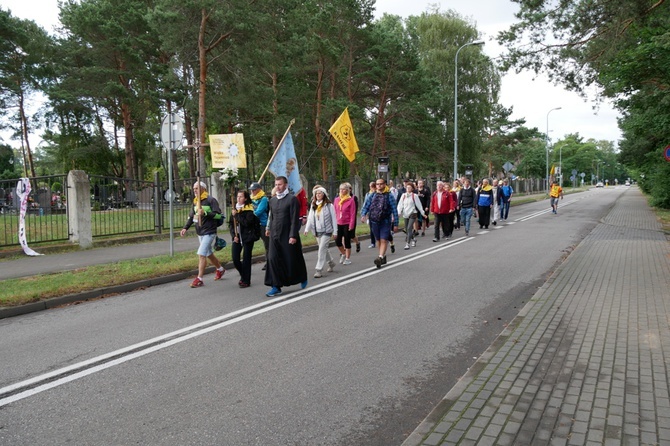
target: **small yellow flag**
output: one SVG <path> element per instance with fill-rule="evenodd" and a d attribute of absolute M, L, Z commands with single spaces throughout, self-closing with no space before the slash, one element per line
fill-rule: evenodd
<path fill-rule="evenodd" d="M 555 166 L 553 165 L 551 166 L 550 175 L 554 175 L 555 171 Z"/>
<path fill-rule="evenodd" d="M 346 158 L 352 163 L 355 159 L 355 153 L 360 151 L 359 150 L 355 137 L 353 127 L 351 123 L 347 107 L 344 111 L 334 123 L 329 130 L 329 132 L 333 137 L 343 152 Z"/>

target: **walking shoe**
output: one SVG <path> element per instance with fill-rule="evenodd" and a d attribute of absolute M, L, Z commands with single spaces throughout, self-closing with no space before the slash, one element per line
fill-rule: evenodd
<path fill-rule="evenodd" d="M 425 232 L 422 232 L 421 235 L 422 237 L 425 236 Z"/>
<path fill-rule="evenodd" d="M 376 257 L 378 258 L 375 258 L 374 262 L 377 267 L 377 268 L 381 268 L 382 262 L 382 258 L 380 257 Z"/>
<path fill-rule="evenodd" d="M 498 224 L 496 223 L 498 222 L 494 221 L 491 223 L 495 226 Z"/>
<path fill-rule="evenodd" d="M 410 246 L 407 242 L 404 248 L 405 250 L 409 250 L 410 248 Z"/>
<path fill-rule="evenodd" d="M 467 236 L 469 236 L 469 231 L 466 231 L 465 234 Z"/>
<path fill-rule="evenodd" d="M 220 280 L 223 276 L 225 272 L 225 269 L 223 268 L 220 270 L 217 269 L 215 273 L 215 277 L 214 280 Z"/>
<path fill-rule="evenodd" d="M 267 264 L 266 262 L 262 268 L 262 271 L 265 271 L 267 268 Z"/>
<path fill-rule="evenodd" d="M 308 281 L 306 280 L 304 281 L 300 284 L 301 288 L 301 289 L 305 289 L 308 284 Z"/>
<path fill-rule="evenodd" d="M 193 281 L 190 286 L 192 288 L 196 288 L 204 286 L 204 282 L 199 278 L 196 277 Z"/>
<path fill-rule="evenodd" d="M 410 246 L 413 247 L 417 246 L 416 245 L 416 240 L 411 240 Z"/>
<path fill-rule="evenodd" d="M 336 262 L 330 261 L 328 264 L 327 272 L 332 272 L 334 271 L 335 263 Z"/>
<path fill-rule="evenodd" d="M 322 276 L 322 275 L 321 271 L 317 270 L 314 275 L 313 277 L 316 278 L 321 278 Z"/>
<path fill-rule="evenodd" d="M 395 245 L 393 244 L 391 244 L 391 252 L 394 253 L 395 253 Z"/>
<path fill-rule="evenodd" d="M 345 259 L 343 263 L 345 265 L 350 265 L 352 263 L 350 259 Z"/>
<path fill-rule="evenodd" d="M 434 242 L 438 242 L 440 240 L 436 238 L 435 237 L 432 241 Z"/>
<path fill-rule="evenodd" d="M 360 252 L 361 248 L 361 244 L 360 243 L 356 243 L 356 251 L 357 253 Z"/>
<path fill-rule="evenodd" d="M 240 281 L 239 283 L 239 287 L 242 288 L 246 288 L 250 286 L 250 284 Z"/>
<path fill-rule="evenodd" d="M 277 287 L 272 287 L 266 294 L 267 297 L 272 297 L 277 296 L 282 294 L 282 292 L 281 288 Z"/>
<path fill-rule="evenodd" d="M 385 255 L 384 257 L 382 257 L 381 261 L 382 265 L 383 265 L 387 264 L 387 260 Z"/>
<path fill-rule="evenodd" d="M 346 256 L 343 254 L 340 255 L 339 263 L 342 264 L 344 263 Z"/>
<path fill-rule="evenodd" d="M 376 247 L 375 244 L 370 244 L 368 247 L 368 249 L 371 249 Z"/>

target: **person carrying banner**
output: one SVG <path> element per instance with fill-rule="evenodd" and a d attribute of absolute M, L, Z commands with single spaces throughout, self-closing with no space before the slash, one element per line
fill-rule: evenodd
<path fill-rule="evenodd" d="M 179 234 L 183 237 L 187 231 L 195 222 L 196 231 L 200 244 L 197 253 L 199 257 L 198 268 L 198 275 L 191 284 L 191 288 L 195 288 L 204 286 L 203 279 L 207 262 L 207 258 L 216 267 L 215 280 L 221 279 L 225 272 L 225 270 L 213 252 L 213 245 L 216 239 L 218 224 L 220 220 L 224 218 L 221 212 L 218 201 L 214 198 L 208 195 L 206 183 L 200 181 L 193 184 L 193 191 L 195 196 L 193 200 L 193 207 L 189 214 L 189 218 Z"/>

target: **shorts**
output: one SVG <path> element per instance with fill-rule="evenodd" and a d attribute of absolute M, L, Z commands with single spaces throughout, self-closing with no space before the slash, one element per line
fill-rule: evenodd
<path fill-rule="evenodd" d="M 550 197 L 550 203 L 552 207 L 555 205 L 557 206 L 558 205 L 559 197 Z"/>
<path fill-rule="evenodd" d="M 370 221 L 370 227 L 372 232 L 376 240 L 391 240 L 391 221 L 381 222 L 376 222 Z"/>
<path fill-rule="evenodd" d="M 207 257 L 213 254 L 213 245 L 216 238 L 216 233 L 212 234 L 209 234 L 198 236 L 200 244 L 198 249 L 197 254 L 201 256 Z"/>

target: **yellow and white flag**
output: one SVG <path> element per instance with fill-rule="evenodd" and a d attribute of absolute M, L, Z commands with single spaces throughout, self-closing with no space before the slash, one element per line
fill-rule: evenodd
<path fill-rule="evenodd" d="M 344 111 L 334 123 L 329 130 L 329 132 L 333 137 L 343 152 L 346 158 L 352 163 L 355 159 L 355 153 L 360 152 L 356 141 L 352 124 L 348 112 L 348 107 Z"/>

